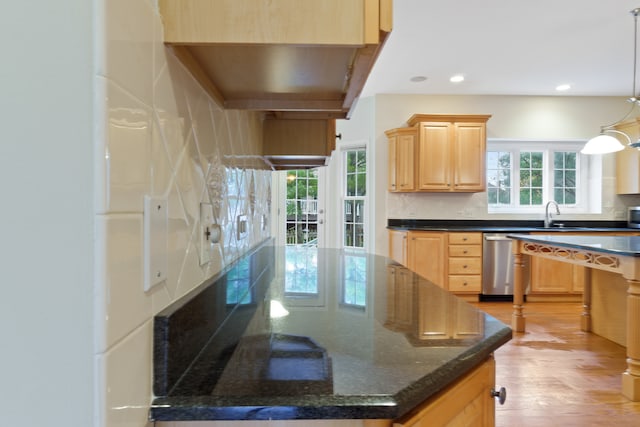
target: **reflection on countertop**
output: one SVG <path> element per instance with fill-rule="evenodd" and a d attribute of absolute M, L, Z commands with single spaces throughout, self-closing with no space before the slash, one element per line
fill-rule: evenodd
<path fill-rule="evenodd" d="M 229 269 L 166 309 L 156 317 L 154 341 L 155 365 L 154 392 L 156 396 L 150 414 L 151 420 L 280 419 L 396 419 L 474 368 L 511 337 L 511 328 L 384 257 L 369 254 L 331 249 L 276 247 L 267 242 Z"/>

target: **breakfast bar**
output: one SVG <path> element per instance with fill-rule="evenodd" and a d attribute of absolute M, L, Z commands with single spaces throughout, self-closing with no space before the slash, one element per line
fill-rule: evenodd
<path fill-rule="evenodd" d="M 609 311 L 626 311 L 626 315 L 620 321 L 619 329 L 625 330 L 623 344 L 627 349 L 627 369 L 622 375 L 622 394 L 633 401 L 640 401 L 640 236 L 612 236 L 590 235 L 573 236 L 567 235 L 535 235 L 513 234 L 508 237 L 516 240 L 513 246 L 514 260 L 514 309 L 512 317 L 512 329 L 516 332 L 525 332 L 526 328 L 524 309 L 524 256 L 541 257 L 557 260 L 585 267 L 585 277 L 581 329 L 588 332 L 594 331 L 594 324 L 609 321 L 594 315 L 594 308 L 606 303 L 611 298 L 593 298 L 594 282 L 593 277 L 597 270 L 614 274 L 604 283 L 597 283 L 604 291 L 604 296 L 608 292 L 615 292 L 615 279 L 622 277 L 626 286 L 626 295 L 621 304 L 615 305 Z"/>

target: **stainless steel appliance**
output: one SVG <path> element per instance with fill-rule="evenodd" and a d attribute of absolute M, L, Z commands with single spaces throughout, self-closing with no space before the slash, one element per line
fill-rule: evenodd
<path fill-rule="evenodd" d="M 634 207 L 630 207 L 628 208 L 627 219 L 627 226 L 630 228 L 640 228 L 640 206 L 636 206 Z"/>
<path fill-rule="evenodd" d="M 480 296 L 480 301 L 513 301 L 513 265 L 512 240 L 505 234 L 484 233 L 483 246 L 483 269 L 482 292 Z M 525 291 L 528 287 L 529 269 L 528 261 L 528 257 L 524 257 L 525 269 L 523 276 L 525 279 Z"/>

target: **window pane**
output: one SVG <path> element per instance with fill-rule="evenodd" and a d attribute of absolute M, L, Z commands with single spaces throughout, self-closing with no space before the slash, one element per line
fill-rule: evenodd
<path fill-rule="evenodd" d="M 541 169 L 543 164 L 543 154 L 540 152 L 533 152 L 535 153 L 531 153 L 531 167 L 537 169 Z"/>
<path fill-rule="evenodd" d="M 566 187 L 575 187 L 576 185 L 576 172 L 573 170 L 567 170 L 565 174 L 564 185 Z"/>
<path fill-rule="evenodd" d="M 542 205 L 543 197 L 542 189 L 532 189 L 531 192 L 531 204 L 534 205 Z"/>
<path fill-rule="evenodd" d="M 511 188 L 504 188 L 499 190 L 499 203 L 508 205 L 511 204 Z"/>
<path fill-rule="evenodd" d="M 554 200 L 559 204 L 564 204 L 564 190 L 561 188 L 555 188 L 554 191 Z"/>
<path fill-rule="evenodd" d="M 493 170 L 498 168 L 498 164 L 499 152 L 489 151 L 488 150 L 486 159 L 487 165 L 487 169 L 489 170 Z"/>
<path fill-rule="evenodd" d="M 554 173 L 554 178 L 553 183 L 554 187 L 559 187 L 563 185 L 564 179 L 564 172 L 561 170 L 555 170 Z"/>
<path fill-rule="evenodd" d="M 564 158 L 563 153 L 559 152 L 555 152 L 554 155 L 554 168 L 563 168 L 564 166 Z"/>
<path fill-rule="evenodd" d="M 520 204 L 523 205 L 531 205 L 530 201 L 531 191 L 530 189 L 521 189 L 520 194 Z"/>
<path fill-rule="evenodd" d="M 530 153 L 526 152 L 522 152 L 520 155 L 520 167 L 525 169 L 529 169 L 531 166 Z"/>
<path fill-rule="evenodd" d="M 541 188 L 543 184 L 543 175 L 541 170 L 536 170 L 531 172 L 531 186 Z"/>
<path fill-rule="evenodd" d="M 353 246 L 354 238 L 353 240 L 354 229 L 354 225 L 352 224 L 345 224 L 345 231 L 344 235 L 345 237 L 344 246 L 350 247 Z"/>
<path fill-rule="evenodd" d="M 489 204 L 496 204 L 498 201 L 498 189 L 496 188 L 488 188 L 487 191 L 487 199 Z"/>
<path fill-rule="evenodd" d="M 568 169 L 575 169 L 576 167 L 576 161 L 577 153 L 575 152 L 568 152 L 566 153 L 565 154 L 565 167 Z"/>
<path fill-rule="evenodd" d="M 567 204 L 575 204 L 576 202 L 576 198 L 575 189 L 566 189 L 565 192 L 565 199 L 564 203 Z"/>
<path fill-rule="evenodd" d="M 364 150 L 358 150 L 357 155 L 357 172 L 366 173 L 366 151 Z"/>
<path fill-rule="evenodd" d="M 362 197 L 366 195 L 366 174 L 364 173 L 359 173 L 356 175 L 357 179 L 357 183 L 356 194 L 357 196 Z"/>
<path fill-rule="evenodd" d="M 354 222 L 361 223 L 363 222 L 364 206 L 364 200 L 355 200 L 354 207 L 355 212 L 354 213 Z"/>
<path fill-rule="evenodd" d="M 531 185 L 531 174 L 529 170 L 521 170 L 520 175 L 520 186 L 523 187 L 530 187 Z"/>
<path fill-rule="evenodd" d="M 356 168 L 357 153 L 353 151 L 350 151 L 346 153 L 347 159 L 346 163 L 347 169 L 347 173 L 351 173 L 355 172 Z"/>

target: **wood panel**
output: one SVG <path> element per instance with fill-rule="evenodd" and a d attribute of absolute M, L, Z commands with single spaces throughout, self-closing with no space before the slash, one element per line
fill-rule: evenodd
<path fill-rule="evenodd" d="M 159 8 L 163 17 L 171 17 L 164 20 L 166 42 L 184 44 L 222 43 L 247 44 L 331 44 L 352 45 L 357 46 L 365 44 L 365 13 L 379 26 L 378 2 L 369 0 L 324 0 L 320 3 L 316 0 L 271 0 L 267 2 L 263 0 L 159 0 Z M 370 28 L 368 35 L 373 36 Z"/>
<path fill-rule="evenodd" d="M 495 425 L 495 403 L 489 392 L 494 387 L 495 369 L 495 363 L 492 357 L 476 370 L 445 391 L 442 395 L 432 400 L 428 401 L 426 405 L 404 418 L 393 424 L 394 427 L 445 427 L 464 426 L 483 427 Z M 452 398 L 452 396 L 464 396 L 463 399 Z"/>
<path fill-rule="evenodd" d="M 408 232 L 404 231 L 396 230 L 388 230 L 389 238 L 389 257 L 393 260 L 405 266 L 407 265 L 407 246 L 408 242 L 407 237 Z"/>

